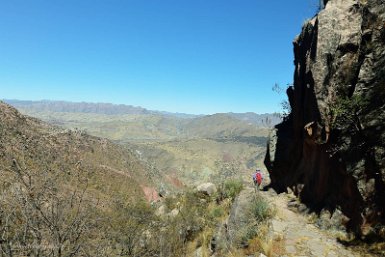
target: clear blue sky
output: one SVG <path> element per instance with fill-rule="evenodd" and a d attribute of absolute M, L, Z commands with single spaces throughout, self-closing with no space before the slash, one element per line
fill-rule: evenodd
<path fill-rule="evenodd" d="M 199 114 L 209 114 L 219 112 L 253 112 L 260 113 L 280 111 L 280 102 L 285 98 L 270 90 L 275 82 L 283 86 L 292 81 L 294 67 L 293 63 L 292 40 L 299 33 L 304 20 L 315 15 L 318 0 L 107 0 L 18 0 L 0 1 L 0 99 L 41 100 L 40 99 L 97 102 L 107 102 L 140 106 L 148 109 Z"/>

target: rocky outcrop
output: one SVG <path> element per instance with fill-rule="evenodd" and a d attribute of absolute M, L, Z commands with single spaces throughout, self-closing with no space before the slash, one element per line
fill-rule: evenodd
<path fill-rule="evenodd" d="M 227 224 L 227 232 L 229 241 L 234 245 L 238 247 L 246 245 L 245 236 L 247 234 L 247 230 L 250 229 L 250 224 L 255 223 L 255 218 L 252 212 L 252 204 L 255 200 L 255 191 L 251 188 L 247 188 L 242 191 L 235 199 L 230 212 Z"/>
<path fill-rule="evenodd" d="M 385 3 L 380 0 L 329 0 L 321 11 L 303 26 L 301 34 L 294 40 L 295 68 L 293 85 L 286 90 L 292 112 L 275 129 L 271 134 L 265 159 L 265 164 L 270 174 L 272 187 L 279 193 L 291 188 L 310 209 L 319 213 L 323 208 L 333 211 L 338 207 L 348 218 L 347 229 L 362 237 L 381 234 L 384 229 L 385 219 L 385 65 Z"/>

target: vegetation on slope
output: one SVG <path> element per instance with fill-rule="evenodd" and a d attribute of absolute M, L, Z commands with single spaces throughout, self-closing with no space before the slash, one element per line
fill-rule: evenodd
<path fill-rule="evenodd" d="M 142 158 L 150 162 L 154 163 L 161 174 L 167 174 L 168 176 L 175 177 L 187 184 L 197 184 L 202 182 L 211 181 L 217 182 L 227 176 L 229 173 L 249 176 L 256 167 L 261 165 L 264 152 L 264 145 L 257 145 L 249 143 L 229 141 L 221 142 L 209 139 L 192 139 L 186 140 L 159 142 L 148 142 L 132 144 L 132 148 L 136 149 Z"/>
<path fill-rule="evenodd" d="M 122 144 L 128 143 L 131 149 L 136 149 L 142 161 L 147 162 L 153 171 L 166 176 L 168 182 L 178 187 L 182 184 L 197 183 L 214 179 L 231 167 L 238 172 L 249 175 L 250 171 L 261 165 L 269 124 L 273 115 L 257 115 L 253 113 L 240 114 L 234 113 L 197 116 L 186 118 L 181 118 L 177 115 L 149 112 L 140 113 L 127 109 L 127 113 L 121 113 L 119 105 L 114 113 L 111 105 L 57 102 L 34 102 L 12 101 L 23 112 L 29 115 L 41 118 L 46 121 L 70 129 L 76 129 L 97 136 L 104 137 Z M 52 107 L 51 111 L 48 107 Z"/>
<path fill-rule="evenodd" d="M 132 151 L 120 145 L 115 145 L 107 140 L 87 135 L 80 131 L 63 130 L 22 115 L 10 106 L 0 102 L 0 189 L 1 193 L 0 204 L 1 208 L 0 217 L 0 251 L 3 256 L 189 256 L 194 253 L 198 247 L 207 252 L 213 251 L 211 241 L 218 224 L 227 217 L 232 202 L 242 189 L 242 181 L 226 181 L 215 195 L 209 196 L 190 190 L 175 196 L 169 195 L 164 201 L 171 213 L 164 215 L 158 215 L 158 206 L 149 204 L 145 199 L 143 187 L 151 188 L 154 174 L 151 165 L 145 167 Z"/>
<path fill-rule="evenodd" d="M 140 185 L 149 185 L 145 176 L 146 169 L 131 151 L 121 146 L 114 145 L 107 140 L 93 137 L 83 134 L 79 131 L 63 131 L 34 119 L 23 116 L 10 106 L 0 103 L 0 189 L 2 197 L 0 199 L 1 210 L 0 214 L 1 248 L 2 254 L 8 256 L 24 256 L 28 255 L 37 256 L 65 256 L 85 254 L 96 256 L 104 251 L 112 250 L 112 240 L 103 238 L 103 231 L 110 231 L 112 227 L 108 223 L 110 210 L 120 210 L 115 206 L 119 203 L 131 204 L 145 197 Z"/>

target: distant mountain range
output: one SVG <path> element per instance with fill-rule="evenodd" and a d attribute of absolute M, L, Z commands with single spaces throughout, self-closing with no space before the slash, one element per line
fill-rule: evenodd
<path fill-rule="evenodd" d="M 158 115 L 166 117 L 172 117 L 186 119 L 203 117 L 206 115 L 198 115 L 182 113 L 174 113 L 170 112 L 149 110 L 144 108 L 130 105 L 102 103 L 77 102 L 44 100 L 38 101 L 2 99 L 3 101 L 19 109 L 28 113 L 56 112 L 75 113 L 103 114 L 108 115 Z M 241 113 L 234 113 L 226 113 L 220 114 L 229 116 L 239 120 L 259 126 L 268 127 L 273 126 L 281 121 L 281 119 L 278 113 L 262 114 L 257 114 L 253 112 Z M 211 114 L 206 116 L 212 116 Z"/>
<path fill-rule="evenodd" d="M 122 114 L 149 114 L 152 112 L 144 108 L 128 105 L 105 103 L 97 103 L 79 102 L 57 101 L 44 100 L 40 101 L 13 100 L 12 100 L 4 99 L 3 101 L 17 108 L 26 108 L 32 111 L 38 111 L 42 112 L 46 111 L 57 112 L 63 112 L 86 113 L 92 113 L 113 115 Z"/>

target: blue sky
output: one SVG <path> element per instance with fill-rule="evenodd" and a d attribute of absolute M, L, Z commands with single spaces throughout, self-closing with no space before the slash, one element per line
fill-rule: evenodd
<path fill-rule="evenodd" d="M 299 32 L 304 21 L 315 14 L 318 0 L 268 0 L 58 0 L 16 0 L 0 1 L 0 99 L 42 100 L 40 99 L 97 102 L 107 102 L 140 106 L 148 109 L 199 114 L 210 114 L 218 112 L 250 112 L 262 113 L 280 111 L 280 103 L 285 97 L 270 90 L 275 82 L 283 86 L 292 81 L 294 67 L 293 62 L 292 41 Z"/>

